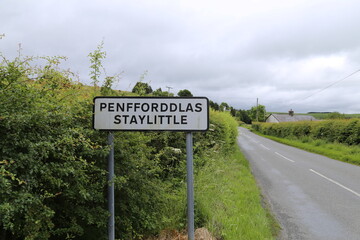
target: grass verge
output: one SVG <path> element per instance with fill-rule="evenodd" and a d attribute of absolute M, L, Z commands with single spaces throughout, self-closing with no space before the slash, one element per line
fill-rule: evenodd
<path fill-rule="evenodd" d="M 230 154 L 211 154 L 208 158 L 206 166 L 198 173 L 195 179 L 195 194 L 198 211 L 203 215 L 205 222 L 205 226 L 219 239 L 227 239 L 231 240 L 240 239 L 275 239 L 280 227 L 267 209 L 262 206 L 262 201 L 259 189 L 252 174 L 247 161 L 240 151 L 238 146 L 234 146 Z"/>
<path fill-rule="evenodd" d="M 317 139 L 313 139 L 309 137 L 295 138 L 283 138 L 266 135 L 253 131 L 259 135 L 273 140 L 284 144 L 302 149 L 311 152 L 323 155 L 333 159 L 338 160 L 360 166 L 360 146 L 355 145 L 353 146 L 337 143 L 329 143 L 323 140 Z"/>

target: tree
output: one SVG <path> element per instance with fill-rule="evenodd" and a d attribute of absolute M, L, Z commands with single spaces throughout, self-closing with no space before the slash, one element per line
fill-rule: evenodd
<path fill-rule="evenodd" d="M 135 85 L 132 90 L 133 93 L 136 93 L 142 96 L 152 93 L 153 91 L 150 85 L 149 84 L 144 82 L 144 80 L 146 76 L 148 73 L 147 69 L 140 77 L 140 79 Z"/>
<path fill-rule="evenodd" d="M 250 109 L 250 117 L 252 121 L 264 122 L 266 117 L 266 110 L 264 105 L 258 105 L 257 107 L 255 106 Z"/>
<path fill-rule="evenodd" d="M 218 111 L 220 110 L 218 109 L 220 109 L 218 104 L 217 103 L 210 100 L 209 103 L 210 107 L 215 110 Z"/>
<path fill-rule="evenodd" d="M 153 91 L 151 87 L 148 83 L 146 83 L 139 81 L 139 83 L 138 81 L 132 90 L 133 93 L 136 93 L 140 95 L 141 96 L 152 93 Z"/>
<path fill-rule="evenodd" d="M 94 85 L 94 91 L 97 91 L 96 88 L 98 86 L 100 79 L 99 79 L 101 75 L 102 71 L 104 72 L 105 78 L 101 87 L 101 91 L 100 91 L 102 95 L 111 95 L 115 92 L 112 90 L 112 86 L 114 82 L 118 82 L 120 78 L 121 73 L 112 76 L 108 76 L 105 69 L 102 64 L 102 60 L 106 58 L 106 52 L 102 51 L 104 44 L 103 40 L 97 47 L 97 49 L 93 52 L 88 54 L 89 59 L 91 64 L 90 67 L 91 70 L 89 75 L 91 76 L 93 87 Z"/>
<path fill-rule="evenodd" d="M 236 115 L 236 109 L 232 107 L 230 107 L 230 112 L 233 117 L 237 116 Z"/>
<path fill-rule="evenodd" d="M 92 69 L 90 72 L 90 77 L 92 80 L 92 84 L 93 84 L 95 88 L 99 82 L 99 78 L 101 74 L 101 68 L 103 68 L 102 63 L 102 59 L 105 59 L 106 55 L 106 51 L 102 51 L 104 43 L 102 40 L 101 44 L 98 45 L 96 50 L 88 55 L 90 59 L 90 64 L 91 62 L 90 68 Z"/>
<path fill-rule="evenodd" d="M 226 111 L 230 110 L 230 106 L 225 102 L 222 102 L 220 105 L 220 111 Z"/>
<path fill-rule="evenodd" d="M 169 93 L 168 91 L 163 91 L 161 90 L 163 89 L 159 88 L 152 92 L 152 95 L 155 96 L 164 97 L 173 96 L 173 93 Z"/>
<path fill-rule="evenodd" d="M 115 91 L 112 89 L 113 83 L 119 81 L 120 77 L 120 74 L 116 74 L 118 75 L 110 76 L 106 76 L 103 85 L 101 87 L 100 91 L 103 96 L 109 95 L 113 95 Z"/>
<path fill-rule="evenodd" d="M 177 95 L 180 97 L 193 97 L 192 93 L 188 90 L 186 89 L 182 90 L 180 90 Z"/>
<path fill-rule="evenodd" d="M 248 114 L 248 111 L 244 110 L 238 110 L 236 113 L 236 118 L 243 122 L 247 124 L 251 124 L 251 119 Z"/>

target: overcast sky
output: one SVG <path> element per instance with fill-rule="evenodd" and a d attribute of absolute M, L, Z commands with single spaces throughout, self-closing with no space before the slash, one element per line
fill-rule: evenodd
<path fill-rule="evenodd" d="M 171 87 L 171 92 L 176 93 L 182 89 L 187 89 L 197 96 L 205 96 L 218 103 L 226 102 L 238 109 L 248 109 L 256 104 L 256 99 L 270 111 L 286 112 L 291 108 L 296 112 L 325 111 L 337 111 L 343 113 L 360 113 L 360 71 L 345 79 L 344 78 L 360 69 L 360 0 L 354 0 L 164 0 L 7 0 L 0 0 L 0 34 L 6 34 L 0 41 L 0 52 L 10 59 L 16 56 L 19 42 L 25 55 L 48 56 L 59 55 L 69 57 L 63 66 L 77 73 L 82 83 L 90 84 L 88 55 L 103 41 L 107 56 L 103 63 L 108 75 L 112 75 L 123 72 L 116 88 L 130 91 L 144 71 L 148 72 L 144 80 L 150 84 L 153 89 Z"/>

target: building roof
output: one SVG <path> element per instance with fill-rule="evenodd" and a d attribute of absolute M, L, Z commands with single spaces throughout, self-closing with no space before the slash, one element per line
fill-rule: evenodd
<path fill-rule="evenodd" d="M 271 115 L 275 118 L 280 122 L 287 122 L 304 121 L 316 121 L 317 119 L 312 116 L 308 115 L 294 115 L 292 116 L 288 114 L 270 114 L 269 118 Z"/>

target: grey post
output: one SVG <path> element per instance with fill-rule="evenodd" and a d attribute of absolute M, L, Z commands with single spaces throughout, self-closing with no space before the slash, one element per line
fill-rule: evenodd
<path fill-rule="evenodd" d="M 195 239 L 194 234 L 194 190 L 193 169 L 193 137 L 192 132 L 187 132 L 186 135 L 186 144 L 187 162 L 186 167 L 187 165 L 187 206 L 188 228 L 188 240 L 193 240 Z"/>
<path fill-rule="evenodd" d="M 108 159 L 108 208 L 110 215 L 108 221 L 108 239 L 110 240 L 114 240 L 115 238 L 115 219 L 114 192 L 114 141 L 114 136 L 112 132 L 109 132 L 108 137 L 108 144 L 110 148 Z"/>

